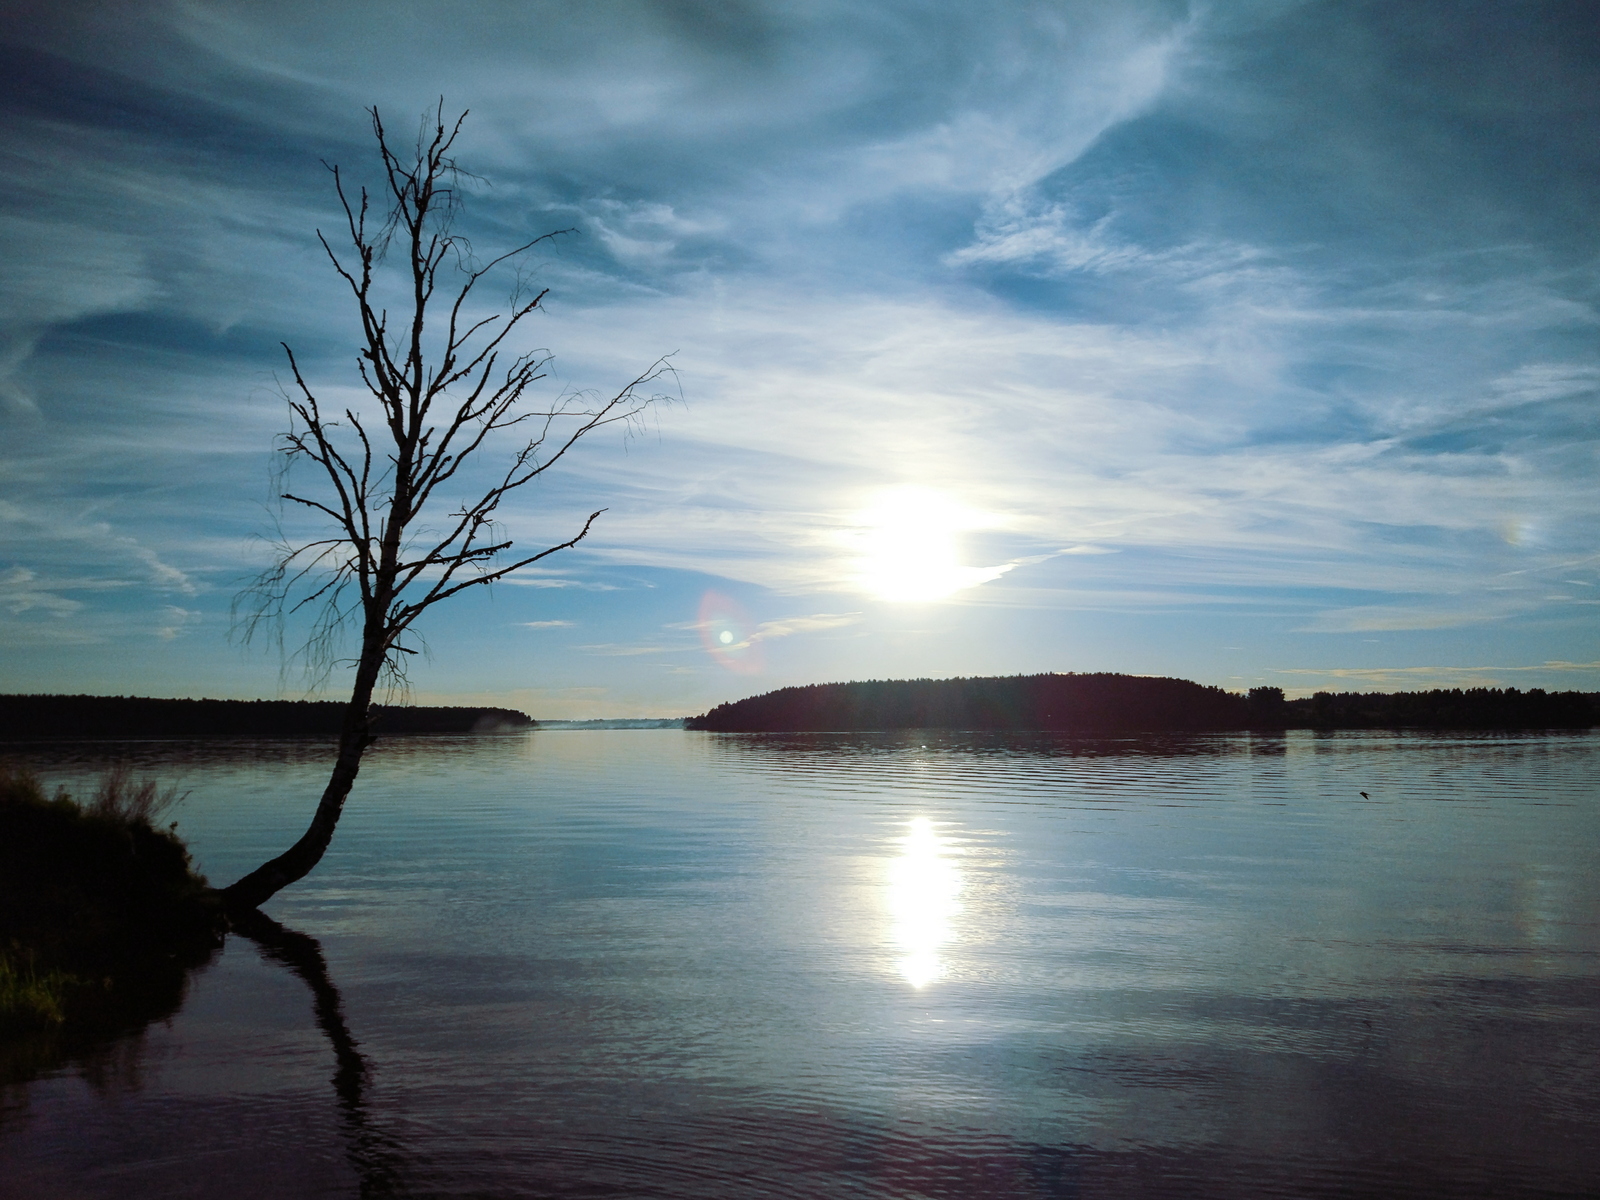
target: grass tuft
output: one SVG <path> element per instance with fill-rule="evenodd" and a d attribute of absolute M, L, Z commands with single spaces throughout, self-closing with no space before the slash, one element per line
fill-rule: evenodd
<path fill-rule="evenodd" d="M 180 793 L 174 786 L 162 790 L 154 779 L 135 780 L 128 764 L 117 764 L 104 774 L 86 811 L 91 815 L 120 823 L 126 826 L 139 825 L 153 828 L 156 820 L 185 798 L 188 793 Z"/>
<path fill-rule="evenodd" d="M 190 856 L 173 825 L 158 829 L 154 822 L 181 800 L 183 794 L 117 766 L 103 776 L 89 801 L 81 804 L 61 787 L 50 793 L 28 769 L 0 764 L 0 1031 L 12 1033 L 58 1025 L 90 1012 L 108 1021 L 131 995 L 167 994 L 181 984 L 185 965 L 206 960 L 226 928 L 216 896 L 192 867 Z"/>
<path fill-rule="evenodd" d="M 0 1033 L 26 1032 L 62 1025 L 66 1019 L 69 994 L 87 984 L 82 978 L 60 969 L 36 969 L 31 956 L 17 955 L 15 961 L 11 954 L 0 952 Z"/>

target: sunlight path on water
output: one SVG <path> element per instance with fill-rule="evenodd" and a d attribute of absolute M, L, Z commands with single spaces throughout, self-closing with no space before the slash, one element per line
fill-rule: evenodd
<path fill-rule="evenodd" d="M 961 875 L 951 862 L 947 848 L 926 817 L 912 818 L 902 853 L 889 866 L 889 903 L 894 925 L 893 938 L 904 953 L 898 971 L 915 989 L 926 986 L 940 975 L 939 947 L 951 938 L 950 919 L 961 910 L 958 901 L 961 888 Z"/>

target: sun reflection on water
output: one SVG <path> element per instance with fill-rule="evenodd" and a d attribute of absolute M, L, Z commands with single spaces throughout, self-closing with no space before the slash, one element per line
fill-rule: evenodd
<path fill-rule="evenodd" d="M 926 817 L 913 818 L 900 855 L 891 862 L 889 870 L 889 906 L 892 919 L 892 938 L 903 954 L 897 963 L 900 974 L 915 988 L 921 989 L 943 973 L 938 949 L 951 939 L 950 919 L 960 911 L 961 875 L 949 858 L 950 848 Z"/>

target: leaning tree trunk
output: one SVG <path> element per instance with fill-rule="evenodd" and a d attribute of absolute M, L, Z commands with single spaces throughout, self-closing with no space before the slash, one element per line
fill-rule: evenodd
<path fill-rule="evenodd" d="M 513 333 L 541 304 L 545 291 L 525 292 L 520 274 L 507 312 L 478 318 L 472 290 L 491 271 L 510 268 L 544 236 L 482 263 L 452 227 L 461 179 L 450 150 L 465 117 L 446 127 L 440 105 L 431 133 L 423 126 L 413 163 L 392 153 L 376 109 L 369 110 L 392 206 L 384 223 L 369 230 L 369 195 L 348 193 L 335 167 L 335 186 L 355 255 L 341 259 L 319 229 L 317 237 L 354 299 L 363 330 L 357 370 L 382 419 L 376 446 L 357 407 L 326 416 L 289 347 L 291 428 L 282 438 L 287 463 L 303 460 L 320 468 L 330 489 L 320 497 L 290 493 L 280 496 L 333 522 L 329 536 L 289 545 L 248 594 L 258 602 L 245 630 L 320 601 L 329 633 L 347 615 L 337 601 L 358 583 L 364 615 L 361 654 L 332 773 L 308 830 L 292 847 L 219 893 L 231 909 L 251 910 L 313 869 L 326 851 L 371 739 L 370 703 L 380 672 L 411 652 L 397 641 L 426 609 L 471 587 L 488 585 L 584 539 L 600 512 L 594 512 L 570 540 L 506 562 L 512 541 L 490 542 L 500 528 L 494 516 L 505 498 L 554 466 L 582 437 L 607 425 L 634 422 L 653 399 L 640 399 L 637 391 L 671 368 L 662 359 L 610 399 L 586 404 L 573 394 L 540 411 L 518 409 L 528 388 L 544 377 L 547 352 L 514 350 Z M 505 471 L 493 470 L 482 493 L 467 493 L 452 512 L 434 492 L 459 487 L 458 471 L 497 433 L 530 420 L 528 440 L 512 451 Z M 373 272 L 389 249 L 403 249 L 412 291 L 392 328 Z M 435 295 L 440 270 L 460 270 L 459 285 Z"/>
<path fill-rule="evenodd" d="M 229 908 L 254 909 L 278 891 L 304 877 L 317 865 L 330 843 L 345 802 L 357 776 L 364 751 L 371 741 L 370 702 L 383 661 L 381 650 L 374 653 L 374 647 L 364 646 L 352 694 L 345 712 L 335 766 L 307 831 L 292 847 L 220 892 Z"/>

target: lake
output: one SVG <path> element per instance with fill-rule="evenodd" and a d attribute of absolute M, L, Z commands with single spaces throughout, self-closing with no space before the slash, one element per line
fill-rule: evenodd
<path fill-rule="evenodd" d="M 1600 1165 L 1600 736 L 1344 733 L 1077 740 L 1024 734 L 724 735 L 663 731 L 567 732 L 397 739 L 374 746 L 327 859 L 266 907 L 291 932 L 276 943 L 231 936 L 169 1018 L 0 1091 L 0 1197 L 1593 1197 Z M 288 846 L 308 821 L 329 762 L 327 747 L 286 741 L 35 744 L 22 752 L 48 782 L 80 786 L 118 758 L 192 791 L 177 816 L 202 870 L 223 884 Z"/>

